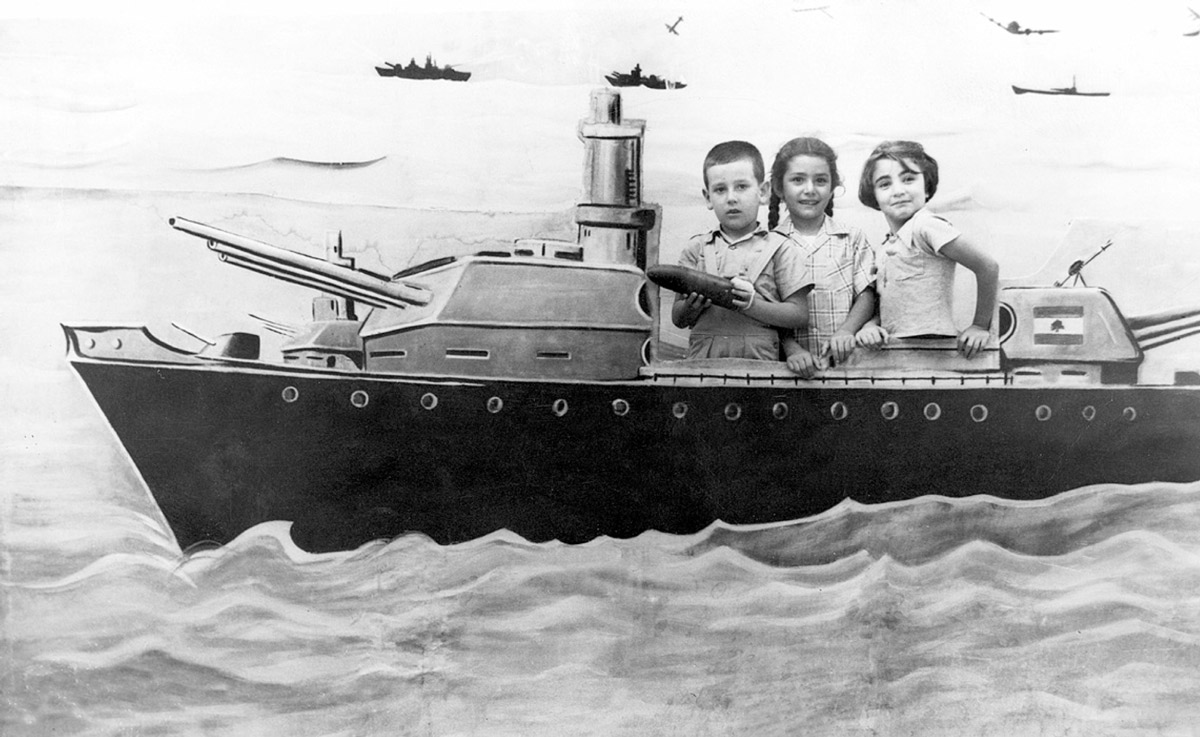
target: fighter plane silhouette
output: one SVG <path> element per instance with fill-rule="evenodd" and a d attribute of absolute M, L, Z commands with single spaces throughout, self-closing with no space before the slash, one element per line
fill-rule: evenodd
<path fill-rule="evenodd" d="M 680 15 L 675 22 L 671 24 L 665 24 L 667 29 L 670 33 L 675 35 L 679 35 L 676 28 L 683 19 Z"/>
<path fill-rule="evenodd" d="M 822 5 L 824 6 L 802 7 L 793 7 L 793 12 L 799 13 L 803 12 L 820 11 L 831 18 L 833 17 L 828 11 L 828 5 Z"/>
<path fill-rule="evenodd" d="M 1022 28 L 1018 22 L 1014 20 L 1006 25 L 999 22 L 985 14 L 981 13 L 982 15 L 994 24 L 1013 34 L 1020 35 L 1056 33 L 1058 30 Z"/>

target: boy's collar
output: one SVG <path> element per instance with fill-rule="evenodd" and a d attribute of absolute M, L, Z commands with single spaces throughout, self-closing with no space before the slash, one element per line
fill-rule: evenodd
<path fill-rule="evenodd" d="M 712 244 L 718 237 L 730 245 L 734 245 L 756 236 L 767 234 L 767 230 L 762 226 L 760 222 L 756 221 L 755 226 L 751 231 L 736 240 L 727 235 L 719 225 L 708 234 L 707 242 Z"/>

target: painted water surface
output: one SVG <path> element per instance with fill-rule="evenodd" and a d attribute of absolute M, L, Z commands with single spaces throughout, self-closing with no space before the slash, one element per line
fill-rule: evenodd
<path fill-rule="evenodd" d="M 307 320 L 312 292 L 219 265 L 200 241 L 171 230 L 166 219 L 181 215 L 316 255 L 341 231 L 348 253 L 386 273 L 432 257 L 507 245 L 520 236 L 574 237 L 570 209 L 580 194 L 582 150 L 575 128 L 604 72 L 638 64 L 689 83 L 685 90 L 624 89 L 625 115 L 646 120 L 645 200 L 663 205 L 663 261 L 711 221 L 699 195 L 701 158 L 715 141 L 745 137 L 769 155 L 788 137 L 816 133 L 838 148 L 849 192 L 834 201 L 839 214 L 879 241 L 883 218 L 856 203 L 854 181 L 870 148 L 887 137 L 920 139 L 942 164 L 942 183 L 931 205 L 993 250 L 1007 278 L 1036 272 L 1052 282 L 1111 238 L 1115 245 L 1087 267 L 1088 283 L 1106 287 L 1129 315 L 1198 303 L 1200 227 L 1194 220 L 1200 157 L 1191 124 L 1200 110 L 1200 51 L 1183 10 L 1163 2 L 1109 16 L 1080 3 L 1012 4 L 983 8 L 933 0 L 918 3 L 838 2 L 821 14 L 787 3 L 747 3 L 736 12 L 758 54 L 744 63 L 714 51 L 730 31 L 729 15 L 714 5 L 687 10 L 677 38 L 661 27 L 679 14 L 651 7 L 380 16 L 6 20 L 1 26 L 0 299 L 6 318 L 0 331 L 0 626 L 0 734 L 503 734 L 1195 734 L 1199 672 L 1200 485 L 1093 486 L 1033 505 L 982 496 L 869 507 L 848 503 L 821 516 L 757 529 L 715 527 L 692 536 L 647 535 L 575 546 L 530 543 L 505 533 L 451 547 L 414 535 L 337 554 L 310 556 L 291 544 L 285 521 L 256 527 L 225 548 L 182 552 L 90 398 L 66 365 L 60 322 L 142 323 L 185 348 L 199 345 L 188 335 L 262 329 L 251 313 L 294 324 Z M 380 79 L 372 65 L 429 53 L 474 72 L 468 84 Z M 1186 341 L 1150 354 L 1142 380 L 1170 381 L 1175 369 L 1200 369 L 1200 351 Z M 1054 86 L 1071 76 L 1113 95 L 1100 101 L 1016 98 L 1008 85 Z M 979 15 L 994 17 L 1064 31 L 1040 38 L 1013 37 Z"/>

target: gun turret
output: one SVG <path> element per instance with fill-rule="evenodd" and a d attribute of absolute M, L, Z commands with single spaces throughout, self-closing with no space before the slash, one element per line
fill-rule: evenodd
<path fill-rule="evenodd" d="M 429 303 L 433 294 L 422 286 L 396 280 L 390 280 L 348 267 L 339 265 L 180 217 L 169 219 L 170 225 L 180 231 L 206 239 L 208 247 L 217 252 L 221 261 L 253 271 L 381 308 L 404 308 L 411 305 L 421 306 Z"/>

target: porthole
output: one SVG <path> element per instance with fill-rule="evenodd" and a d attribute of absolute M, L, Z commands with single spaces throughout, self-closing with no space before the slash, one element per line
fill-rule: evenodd
<path fill-rule="evenodd" d="M 683 419 L 686 415 L 689 409 L 687 403 L 683 402 L 675 402 L 672 407 L 672 413 L 675 418 L 679 419 Z"/>
<path fill-rule="evenodd" d="M 888 401 L 881 404 L 880 411 L 882 418 L 889 421 L 896 419 L 899 415 L 900 409 L 897 403 L 892 401 Z"/>
<path fill-rule="evenodd" d="M 981 423 L 987 420 L 989 413 L 988 409 L 985 405 L 979 404 L 971 406 L 970 413 L 970 417 L 974 422 Z"/>
<path fill-rule="evenodd" d="M 96 344 L 94 338 L 87 338 L 84 342 L 85 348 L 89 349 L 94 349 Z"/>
<path fill-rule="evenodd" d="M 357 408 L 362 408 L 368 405 L 369 399 L 369 395 L 364 390 L 355 390 L 350 396 L 350 401 L 353 406 Z"/>
<path fill-rule="evenodd" d="M 552 410 L 556 416 L 561 417 L 568 413 L 569 407 L 567 402 L 565 399 L 559 398 L 552 403 Z"/>
<path fill-rule="evenodd" d="M 942 411 L 939 404 L 930 402 L 924 406 L 923 413 L 925 418 L 930 421 L 935 421 L 940 418 Z"/>
<path fill-rule="evenodd" d="M 281 391 L 281 396 L 284 401 L 288 403 L 294 403 L 299 397 L 299 390 L 293 386 L 287 386 Z"/>
<path fill-rule="evenodd" d="M 503 408 L 504 403 L 502 399 L 494 395 L 493 397 L 489 398 L 486 404 L 487 411 L 493 414 L 499 413 Z"/>
<path fill-rule="evenodd" d="M 630 411 L 630 405 L 625 399 L 617 399 L 612 402 L 612 409 L 615 415 L 620 416 L 624 416 Z"/>
<path fill-rule="evenodd" d="M 740 419 L 742 412 L 742 407 L 736 403 L 730 403 L 725 406 L 724 413 L 727 420 L 734 421 Z"/>
<path fill-rule="evenodd" d="M 848 407 L 842 401 L 837 401 L 832 404 L 830 408 L 830 413 L 832 418 L 839 421 L 843 420 L 848 416 L 849 412 Z"/>
<path fill-rule="evenodd" d="M 780 420 L 786 419 L 789 413 L 789 408 L 787 404 L 783 402 L 776 402 L 772 408 L 772 413 L 775 419 Z"/>
<path fill-rule="evenodd" d="M 122 346 L 122 342 L 120 338 L 113 338 L 111 342 L 112 349 L 119 350 Z"/>
<path fill-rule="evenodd" d="M 1134 421 L 1137 417 L 1137 412 L 1135 408 L 1131 407 L 1126 407 L 1123 411 L 1124 418 L 1128 421 Z"/>
<path fill-rule="evenodd" d="M 1035 416 L 1038 421 L 1043 422 L 1049 420 L 1052 416 L 1052 411 L 1050 407 L 1046 405 L 1039 405 L 1035 410 Z"/>
<path fill-rule="evenodd" d="M 1016 314 L 1012 307 L 1006 303 L 1001 302 L 998 309 L 998 340 L 1002 343 L 1008 340 L 1016 330 L 1017 324 Z"/>
<path fill-rule="evenodd" d="M 420 403 L 423 408 L 427 410 L 432 410 L 438 405 L 438 397 L 432 393 L 424 393 L 420 399 Z"/>
<path fill-rule="evenodd" d="M 1096 414 L 1096 410 L 1094 406 L 1089 405 L 1082 408 L 1082 416 L 1085 421 L 1090 422 L 1095 418 Z"/>

